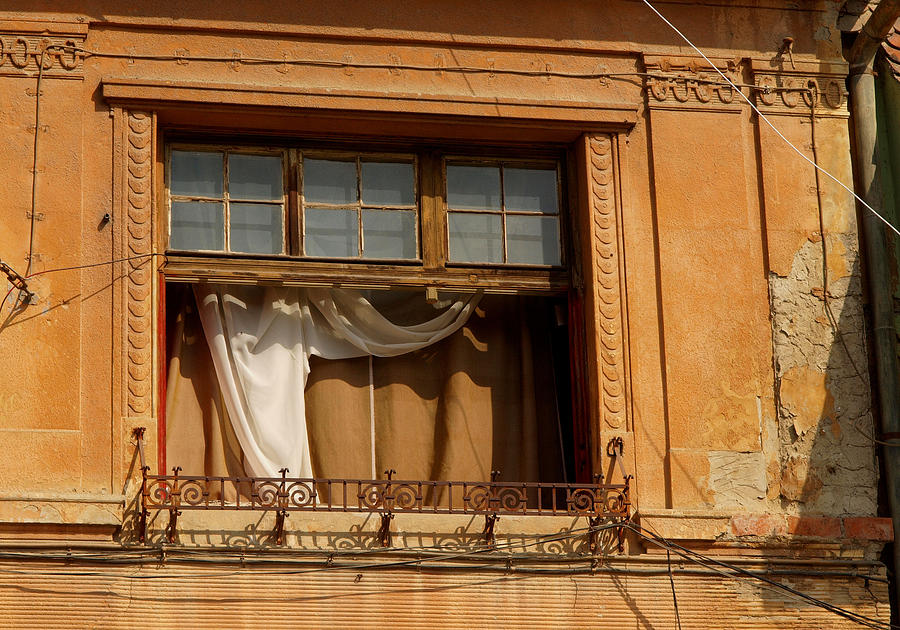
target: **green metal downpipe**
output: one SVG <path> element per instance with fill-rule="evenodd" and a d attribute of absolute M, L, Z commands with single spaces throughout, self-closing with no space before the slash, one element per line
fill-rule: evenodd
<path fill-rule="evenodd" d="M 848 56 L 850 67 L 849 85 L 853 127 L 855 136 L 858 181 L 862 198 L 880 214 L 883 207 L 883 194 L 876 150 L 877 132 L 874 62 L 882 43 L 900 16 L 900 0 L 882 0 L 857 36 Z M 873 316 L 873 344 L 875 355 L 878 390 L 878 403 L 882 435 L 900 434 L 900 399 L 891 282 L 891 272 L 886 239 L 886 226 L 871 212 L 864 210 L 862 216 L 863 250 Z M 883 449 L 888 497 L 894 532 L 894 587 L 896 601 L 900 603 L 900 447 L 885 445 Z"/>

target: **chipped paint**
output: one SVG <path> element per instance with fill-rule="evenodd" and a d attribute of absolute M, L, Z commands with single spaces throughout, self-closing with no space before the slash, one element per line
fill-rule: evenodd
<path fill-rule="evenodd" d="M 788 512 L 835 514 L 875 514 L 876 505 L 877 466 L 871 445 L 872 426 L 857 241 L 854 234 L 827 233 L 824 240 L 817 235 L 806 240 L 795 253 L 789 273 L 783 277 L 774 273 L 769 275 L 778 426 L 778 455 L 777 494 L 770 490 L 769 496 L 778 495 Z M 770 483 L 775 471 L 769 466 Z M 822 264 L 827 253 L 827 265 Z"/>

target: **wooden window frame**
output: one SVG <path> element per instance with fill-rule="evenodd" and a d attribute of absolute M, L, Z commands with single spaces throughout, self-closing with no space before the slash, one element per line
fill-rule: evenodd
<path fill-rule="evenodd" d="M 300 188 L 303 151 L 322 156 L 348 154 L 415 156 L 419 260 L 329 259 L 284 255 L 235 254 L 228 252 L 202 252 L 166 251 L 170 232 L 163 230 L 159 249 L 167 254 L 161 270 L 161 305 L 165 304 L 165 282 L 216 282 L 238 284 L 272 284 L 284 286 L 323 286 L 370 289 L 416 288 L 468 292 L 475 290 L 487 293 L 568 296 L 570 374 L 575 467 L 576 482 L 588 482 L 592 478 L 593 464 L 586 378 L 589 373 L 584 345 L 585 305 L 580 290 L 573 285 L 578 281 L 579 248 L 574 239 L 578 208 L 576 154 L 574 147 L 466 146 L 446 147 L 391 145 L 382 153 L 347 149 L 371 141 L 367 138 L 345 144 L 294 139 L 285 150 L 286 236 L 288 251 L 300 251 L 302 235 L 300 217 L 303 210 Z M 559 222 L 561 266 L 450 262 L 446 181 L 446 161 L 545 166 L 552 164 L 556 166 L 559 206 Z M 177 139 L 162 141 L 163 203 L 160 208 L 166 227 L 169 221 L 169 175 L 171 147 L 221 146 L 236 147 L 272 147 L 270 142 L 194 142 L 189 135 L 179 134 Z M 165 470 L 165 410 L 160 415 L 159 469 Z"/>
<path fill-rule="evenodd" d="M 479 291 L 503 293 L 565 293 L 571 285 L 572 245 L 570 235 L 570 183 L 567 179 L 566 153 L 557 148 L 485 147 L 477 146 L 447 149 L 397 144 L 371 151 L 358 149 L 369 139 L 340 143 L 299 140 L 276 143 L 250 140 L 194 141 L 187 135 L 165 143 L 163 229 L 160 249 L 166 252 L 165 274 L 168 280 L 189 282 L 274 283 L 289 285 L 321 285 L 363 288 L 432 287 L 439 290 Z M 172 149 L 219 151 L 269 154 L 282 153 L 285 172 L 284 253 L 273 255 L 218 251 L 169 250 L 172 195 L 169 191 Z M 414 163 L 418 259 L 381 259 L 357 257 L 328 258 L 303 255 L 302 156 L 355 158 L 358 162 L 381 157 L 387 161 L 412 159 Z M 449 260 L 449 241 L 446 188 L 446 165 L 448 161 L 516 166 L 554 166 L 557 172 L 558 215 L 559 221 L 561 264 L 557 266 L 525 264 L 453 262 Z M 362 210 L 364 201 L 359 199 L 356 205 Z"/>
<path fill-rule="evenodd" d="M 246 256 L 256 256 L 252 253 L 232 251 L 230 247 L 230 203 L 257 203 L 267 205 L 275 205 L 279 202 L 272 200 L 231 199 L 229 188 L 229 156 L 232 154 L 270 156 L 280 155 L 282 159 L 282 186 L 284 193 L 280 202 L 282 208 L 282 254 L 271 254 L 279 257 L 290 252 L 289 219 L 288 179 L 290 175 L 287 151 L 282 148 L 257 145 L 171 143 L 165 146 L 165 240 L 167 252 L 178 253 L 231 254 Z M 168 250 L 172 232 L 171 223 L 173 201 L 191 201 L 214 202 L 219 201 L 223 204 L 224 220 L 223 250 Z M 191 151 L 223 154 L 223 192 L 221 198 L 185 195 L 172 195 L 171 190 L 172 151 Z"/>
<path fill-rule="evenodd" d="M 445 260 L 448 267 L 465 266 L 479 266 L 505 268 L 513 267 L 543 269 L 561 269 L 567 267 L 566 242 L 564 220 L 568 215 L 563 174 L 565 170 L 564 160 L 540 160 L 524 158 L 498 158 L 494 159 L 483 157 L 475 158 L 465 155 L 448 154 L 441 156 L 442 163 L 440 168 L 442 191 L 442 210 L 445 221 L 444 238 L 447 247 Z M 474 214 L 493 214 L 501 216 L 504 262 L 500 263 L 481 262 L 477 263 L 453 261 L 449 259 L 449 224 L 447 218 L 451 212 Z M 560 258 L 560 265 L 547 265 L 524 263 L 508 263 L 508 246 L 506 216 L 535 216 L 554 217 L 558 218 Z M 500 185 L 501 205 L 500 210 L 451 208 L 448 200 L 449 194 L 447 178 L 447 164 L 467 166 L 497 166 L 500 170 Z M 505 201 L 504 172 L 507 167 L 518 168 L 532 168 L 556 171 L 557 199 L 557 212 L 553 214 L 536 212 L 507 210 Z"/>

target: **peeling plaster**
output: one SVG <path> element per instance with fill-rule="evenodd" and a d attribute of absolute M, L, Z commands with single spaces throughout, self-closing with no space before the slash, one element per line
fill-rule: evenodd
<path fill-rule="evenodd" d="M 821 238 L 808 238 L 795 253 L 789 274 L 783 276 L 770 272 L 769 285 L 771 303 L 778 431 L 777 449 L 778 474 L 774 476 L 770 460 L 769 479 L 778 483 L 777 494 L 769 490 L 769 496 L 779 496 L 782 508 L 789 512 L 837 515 L 871 515 L 876 511 L 877 468 L 870 439 L 873 429 L 871 414 L 857 241 L 855 235 L 829 233 L 824 240 L 828 263 L 823 267 L 823 243 Z"/>

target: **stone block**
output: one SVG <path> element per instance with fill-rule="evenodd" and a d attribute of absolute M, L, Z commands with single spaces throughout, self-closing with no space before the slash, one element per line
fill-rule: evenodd
<path fill-rule="evenodd" d="M 802 516 L 787 516 L 787 533 L 797 536 L 805 536 L 836 539 L 841 537 L 841 519 L 830 517 Z"/>
<path fill-rule="evenodd" d="M 766 514 L 737 514 L 732 517 L 731 522 L 731 531 L 736 536 L 763 536 L 784 535 L 787 531 L 787 524 L 784 516 L 780 515 Z"/>
<path fill-rule="evenodd" d="M 894 536 L 892 521 L 890 518 L 868 517 L 852 517 L 843 519 L 844 533 L 847 538 L 865 540 L 880 541 L 889 542 L 893 540 Z"/>

